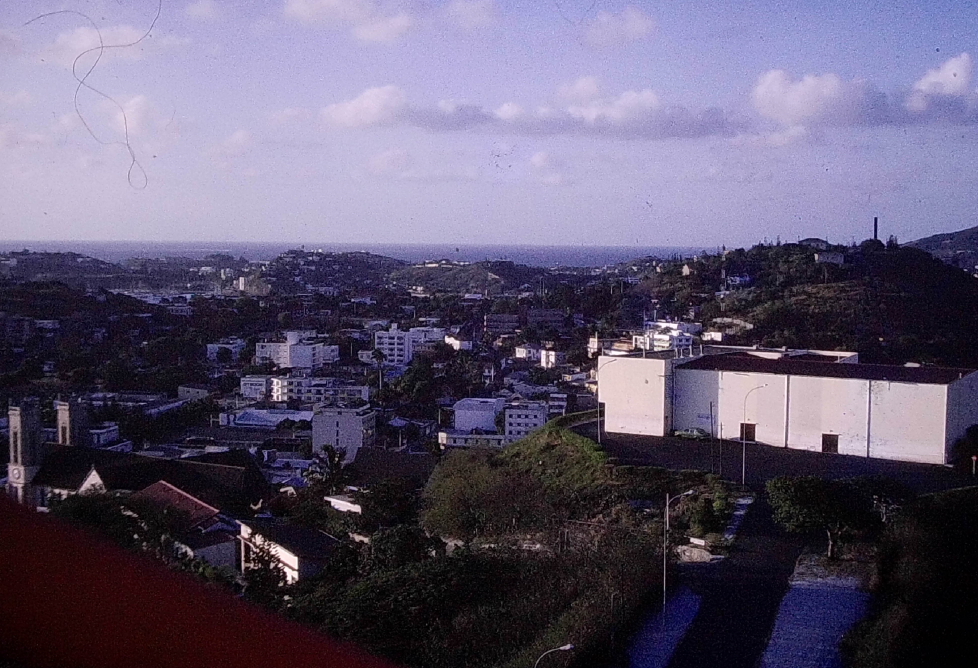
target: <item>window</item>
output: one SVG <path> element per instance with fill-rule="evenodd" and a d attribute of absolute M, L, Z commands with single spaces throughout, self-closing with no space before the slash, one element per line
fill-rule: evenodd
<path fill-rule="evenodd" d="M 756 424 L 750 423 L 740 423 L 740 440 L 746 442 L 755 442 L 756 438 Z"/>
<path fill-rule="evenodd" d="M 838 454 L 838 444 L 839 438 L 837 434 L 822 434 L 822 452 L 827 453 Z"/>

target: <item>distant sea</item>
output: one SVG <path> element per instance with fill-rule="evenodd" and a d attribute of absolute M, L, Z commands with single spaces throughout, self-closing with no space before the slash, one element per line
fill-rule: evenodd
<path fill-rule="evenodd" d="M 509 260 L 519 264 L 541 267 L 595 267 L 611 265 L 649 256 L 665 259 L 688 257 L 716 250 L 699 247 L 587 246 L 477 245 L 429 244 L 383 244 L 315 243 L 297 244 L 258 242 L 140 242 L 130 241 L 108 242 L 82 241 L 0 241 L 0 252 L 25 250 L 55 252 L 74 252 L 115 263 L 138 257 L 145 258 L 179 257 L 200 258 L 212 253 L 222 253 L 245 258 L 252 261 L 269 260 L 290 249 L 321 250 L 328 252 L 364 251 L 410 262 L 444 259 L 471 262 L 487 260 Z"/>

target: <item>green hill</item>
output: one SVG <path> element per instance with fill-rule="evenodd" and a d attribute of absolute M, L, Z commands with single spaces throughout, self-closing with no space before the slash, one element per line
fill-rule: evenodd
<path fill-rule="evenodd" d="M 729 339 L 731 343 L 858 351 L 863 362 L 892 363 L 918 362 L 978 368 L 978 347 L 973 343 L 978 326 L 978 278 L 950 266 L 920 249 L 867 241 L 858 246 L 829 248 L 844 259 L 841 265 L 815 262 L 816 249 L 798 244 L 762 245 L 685 262 L 689 275 L 683 275 L 681 262 L 660 273 L 652 274 L 636 289 L 645 291 L 672 312 L 682 315 L 690 308 L 698 309 L 698 317 L 708 328 L 715 317 L 738 318 L 754 326 Z M 725 282 L 725 278 L 740 277 L 744 282 L 719 294 Z"/>
<path fill-rule="evenodd" d="M 945 262 L 973 272 L 978 265 L 978 226 L 954 232 L 934 235 L 910 242 L 906 246 L 920 249 L 930 253 Z"/>
<path fill-rule="evenodd" d="M 412 266 L 394 272 L 390 277 L 392 282 L 408 287 L 420 286 L 431 292 L 498 294 L 502 292 L 517 289 L 524 285 L 537 285 L 540 277 L 548 274 L 547 270 L 517 264 L 511 261 L 485 261 L 465 265 L 444 263 L 437 266 Z"/>

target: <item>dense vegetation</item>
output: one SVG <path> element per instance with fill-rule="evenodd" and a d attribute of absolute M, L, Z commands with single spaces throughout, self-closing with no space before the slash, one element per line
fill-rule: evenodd
<path fill-rule="evenodd" d="M 861 668 L 908 668 L 922 666 L 941 666 L 945 668 L 973 665 L 973 635 L 978 622 L 978 490 L 970 488 L 923 497 L 903 511 L 892 523 L 884 535 L 881 546 L 879 583 L 870 616 L 850 632 L 842 646 L 848 665 Z"/>
<path fill-rule="evenodd" d="M 738 334 L 730 342 L 818 349 L 842 349 L 858 351 L 862 362 L 901 364 L 910 361 L 951 366 L 978 367 L 978 347 L 973 345 L 973 334 L 978 326 L 978 278 L 945 264 L 922 250 L 869 240 L 856 247 L 837 246 L 829 249 L 844 256 L 843 265 L 815 263 L 815 249 L 801 244 L 762 245 L 705 257 L 685 263 L 688 275 L 683 276 L 682 263 L 670 265 L 658 273 L 651 273 L 636 289 L 659 301 L 666 313 L 684 317 L 691 308 L 705 324 L 718 317 L 742 319 L 754 327 Z M 725 277 L 746 277 L 748 282 L 734 287 L 725 285 Z M 722 298 L 715 294 L 729 286 Z"/>

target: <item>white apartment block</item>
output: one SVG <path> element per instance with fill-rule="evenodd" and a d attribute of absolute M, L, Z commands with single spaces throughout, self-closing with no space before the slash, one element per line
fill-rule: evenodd
<path fill-rule="evenodd" d="M 721 438 L 740 439 L 786 448 L 942 465 L 951 463 L 953 445 L 978 418 L 978 371 L 961 369 L 860 364 L 842 354 L 795 354 L 791 351 L 730 351 L 726 353 L 679 357 L 668 353 L 647 357 L 599 357 L 598 369 L 599 400 L 604 404 L 605 428 L 607 432 L 663 436 L 680 429 L 701 428 Z"/>
<path fill-rule="evenodd" d="M 454 415 L 454 427 L 456 431 L 466 433 L 476 430 L 492 432 L 496 431 L 496 417 L 503 409 L 505 402 L 503 398 L 467 398 L 458 401 L 453 405 Z"/>
<path fill-rule="evenodd" d="M 392 324 L 389 331 L 375 331 L 375 349 L 379 350 L 384 354 L 385 362 L 394 365 L 406 365 L 410 363 L 415 353 L 419 351 L 445 341 L 446 332 L 445 328 L 431 327 L 416 327 L 409 330 L 400 330 L 396 324 Z"/>
<path fill-rule="evenodd" d="M 271 400 L 278 402 L 296 400 L 306 403 L 347 403 L 355 401 L 369 401 L 370 388 L 366 386 L 346 384 L 334 378 L 325 378 L 306 376 L 272 377 L 270 392 Z"/>
<path fill-rule="evenodd" d="M 332 363 L 339 360 L 339 347 L 335 345 L 328 345 L 320 339 L 316 338 L 316 331 L 290 331 L 285 333 L 285 341 L 264 341 L 256 344 L 255 362 L 260 363 L 270 361 L 280 368 L 318 369 L 327 363 Z"/>
<path fill-rule="evenodd" d="M 553 369 L 566 363 L 567 356 L 565 352 L 548 349 L 540 350 L 540 365 L 545 369 Z"/>
<path fill-rule="evenodd" d="M 548 419 L 549 408 L 546 402 L 520 402 L 507 405 L 504 410 L 505 418 L 504 432 L 507 442 L 513 442 L 526 436 L 531 432 L 544 426 Z"/>
<path fill-rule="evenodd" d="M 208 360 L 214 362 L 218 361 L 219 350 L 225 349 L 229 350 L 231 362 L 237 362 L 246 345 L 245 341 L 239 338 L 228 338 L 215 343 L 208 343 L 206 346 L 206 355 Z"/>
<path fill-rule="evenodd" d="M 345 453 L 344 465 L 353 461 L 359 448 L 374 446 L 376 435 L 376 414 L 370 407 L 350 408 L 338 406 L 321 406 L 316 409 L 312 419 L 312 439 L 314 451 L 321 452 L 326 445 L 331 446 Z"/>
<path fill-rule="evenodd" d="M 239 391 L 242 396 L 249 399 L 262 400 L 270 397 L 272 386 L 272 376 L 266 375 L 250 375 L 241 377 L 239 384 Z"/>

